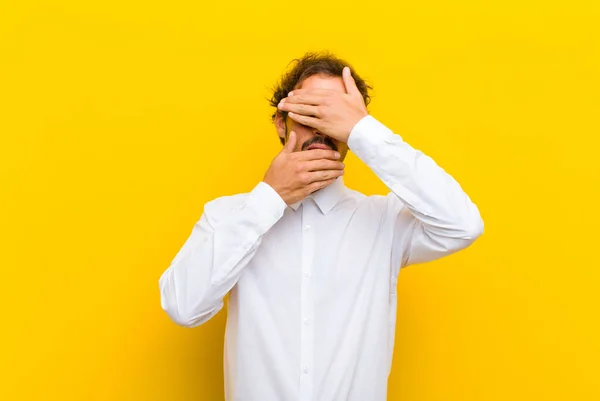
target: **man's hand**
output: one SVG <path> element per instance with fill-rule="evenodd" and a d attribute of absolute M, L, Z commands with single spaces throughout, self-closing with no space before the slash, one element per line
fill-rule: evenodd
<path fill-rule="evenodd" d="M 305 151 L 293 152 L 296 145 L 296 133 L 292 131 L 284 148 L 274 159 L 264 177 L 263 181 L 272 187 L 288 205 L 292 204 L 305 198 L 313 192 L 330 184 L 344 172 L 344 164 L 338 161 L 340 155 L 332 150 L 316 149 Z"/>
<path fill-rule="evenodd" d="M 290 92 L 287 98 L 282 99 L 278 106 L 280 110 L 289 112 L 289 117 L 301 124 L 317 129 L 322 133 L 340 141 L 347 142 L 350 133 L 355 124 L 368 114 L 364 100 L 349 70 L 346 66 L 343 71 L 343 80 L 347 93 L 332 90 L 318 89 L 298 89 Z"/>

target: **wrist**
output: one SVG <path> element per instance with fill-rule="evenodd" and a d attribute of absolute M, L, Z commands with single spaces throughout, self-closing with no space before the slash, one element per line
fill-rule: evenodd
<path fill-rule="evenodd" d="M 264 181 L 259 182 L 252 192 L 254 198 L 258 203 L 262 203 L 269 208 L 272 208 L 276 210 L 281 209 L 281 207 L 287 206 L 287 203 L 276 188 L 267 181 L 263 180 Z"/>
<path fill-rule="evenodd" d="M 350 137 L 356 126 L 364 119 L 369 116 L 368 112 L 367 114 L 362 115 L 357 119 L 355 119 L 353 123 L 350 124 L 348 129 L 346 131 L 345 142 L 348 143 Z"/>
<path fill-rule="evenodd" d="M 347 141 L 349 148 L 352 149 L 352 143 L 356 141 L 357 137 L 363 135 L 365 131 L 369 131 L 370 127 L 371 120 L 376 120 L 369 114 L 367 114 L 362 117 L 354 124 L 350 130 Z"/>
<path fill-rule="evenodd" d="M 278 185 L 274 182 L 270 182 L 269 178 L 265 178 L 262 182 L 263 183 L 270 187 L 271 190 L 278 195 L 279 198 L 283 200 L 286 204 L 287 205 L 289 205 L 289 200 L 285 193 L 285 191 Z"/>

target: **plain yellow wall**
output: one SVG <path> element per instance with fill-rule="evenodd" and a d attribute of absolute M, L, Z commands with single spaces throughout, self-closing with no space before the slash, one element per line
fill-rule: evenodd
<path fill-rule="evenodd" d="M 400 275 L 397 337 L 389 400 L 420 401 L 600 400 L 599 258 L 600 150 L 600 5 L 593 1 L 545 2 L 500 1 L 394 2 L 302 1 L 219 2 L 75 1 L 4 1 L 0 6 L 0 186 L 2 349 L 1 400 L 213 401 L 222 399 L 222 341 L 225 312 L 193 331 L 176 326 L 160 308 L 158 280 L 201 215 L 204 203 L 218 196 L 252 190 L 280 148 L 265 97 L 290 60 L 309 50 L 328 49 L 349 60 L 375 87 L 371 113 L 451 173 L 480 207 L 486 226 L 484 236 L 470 249 L 434 263 L 409 267 Z M 385 186 L 352 154 L 346 166 L 346 185 L 369 194 L 388 192 Z"/>

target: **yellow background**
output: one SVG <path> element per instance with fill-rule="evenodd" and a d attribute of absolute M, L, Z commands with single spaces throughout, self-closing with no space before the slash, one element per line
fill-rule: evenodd
<path fill-rule="evenodd" d="M 158 280 L 201 215 L 204 203 L 218 196 L 252 190 L 280 148 L 265 97 L 290 60 L 309 50 L 328 49 L 349 60 L 375 88 L 371 113 L 451 173 L 479 206 L 485 222 L 485 235 L 468 250 L 434 263 L 409 267 L 400 275 L 397 337 L 389 400 L 418 401 L 600 400 L 600 264 L 599 260 L 600 150 L 600 95 L 599 2 L 449 1 L 406 2 L 292 1 L 229 2 L 63 1 L 5 1 L 0 4 L 0 186 L 2 349 L 1 400 L 176 400 L 222 400 L 222 341 L 225 312 L 193 331 L 174 325 L 160 308 Z M 345 184 L 368 194 L 387 192 L 386 188 L 354 155 L 348 157 Z"/>

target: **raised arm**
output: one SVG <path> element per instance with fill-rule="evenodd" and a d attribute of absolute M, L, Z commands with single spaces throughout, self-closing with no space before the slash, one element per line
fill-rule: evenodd
<path fill-rule="evenodd" d="M 293 132 L 284 148 L 273 160 L 262 181 L 248 194 L 220 198 L 206 204 L 203 215 L 193 228 L 190 236 L 159 280 L 162 307 L 175 322 L 185 327 L 195 327 L 207 321 L 222 308 L 224 297 L 238 281 L 244 268 L 256 253 L 264 235 L 283 215 L 287 205 L 301 200 L 311 193 L 331 183 L 343 173 L 343 164 L 336 160 L 341 156 L 333 151 L 318 149 L 295 153 L 296 139 Z"/>
<path fill-rule="evenodd" d="M 392 192 L 388 196 L 388 201 L 397 203 L 394 208 L 398 212 L 395 218 L 395 246 L 401 254 L 401 266 L 430 261 L 457 251 L 470 245 L 483 231 L 483 223 L 478 209 L 456 180 L 435 163 L 432 158 L 413 148 L 372 116 L 366 116 L 357 123 L 352 130 L 348 142 L 349 148 L 364 162 L 370 167 Z"/>
<path fill-rule="evenodd" d="M 237 282 L 244 268 L 252 258 L 261 243 L 262 237 L 282 216 L 287 205 L 275 191 L 264 182 L 260 182 L 249 194 L 217 199 L 205 205 L 204 213 L 194 226 L 189 237 L 159 280 L 161 305 L 173 321 L 182 326 L 195 327 L 209 320 L 223 307 L 223 299 Z"/>
<path fill-rule="evenodd" d="M 280 102 L 278 109 L 289 112 L 290 117 L 300 123 L 317 129 L 321 132 L 339 141 L 347 143 L 349 148 L 372 169 L 375 173 L 392 191 L 388 198 L 397 214 L 391 217 L 395 220 L 395 241 L 394 254 L 399 255 L 398 264 L 403 266 L 435 259 L 466 247 L 483 233 L 483 224 L 478 210 L 457 182 L 429 157 L 411 147 L 399 136 L 368 114 L 364 100 L 364 94 L 359 91 L 350 69 L 345 67 L 342 76 L 345 92 L 323 89 L 296 89 Z"/>

